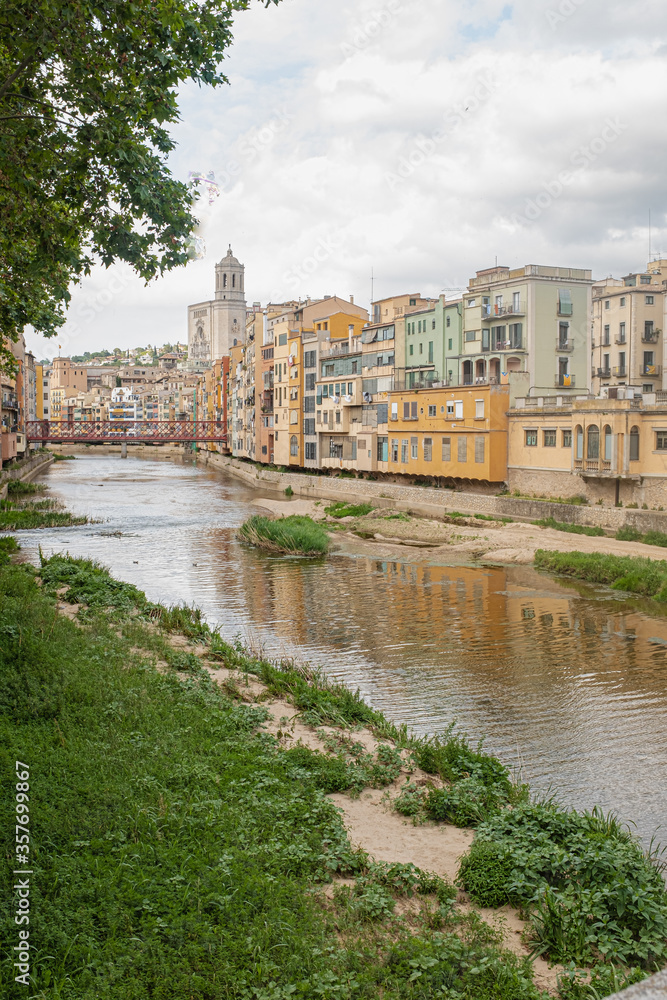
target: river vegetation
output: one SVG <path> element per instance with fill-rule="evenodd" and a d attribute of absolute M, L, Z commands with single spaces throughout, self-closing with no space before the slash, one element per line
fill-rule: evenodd
<path fill-rule="evenodd" d="M 371 513 L 375 508 L 369 503 L 354 504 L 342 501 L 337 501 L 325 508 L 325 512 L 332 518 L 339 519 L 346 517 L 362 517 Z"/>
<path fill-rule="evenodd" d="M 416 738 L 404 727 L 396 727 L 355 693 L 307 666 L 266 660 L 212 631 L 195 608 L 162 606 L 92 562 L 55 555 L 38 567 L 9 564 L 17 542 L 9 535 L 0 540 L 0 758 L 9 772 L 16 758 L 31 764 L 34 972 L 39 1000 L 184 1000 L 194 996 L 214 1000 L 286 1000 L 291 997 L 483 1000 L 547 1000 L 533 983 L 530 962 L 502 949 L 502 935 L 458 903 L 456 885 L 410 864 L 377 863 L 352 846 L 327 792 L 390 786 L 407 761 L 433 777 L 433 783 L 406 782 L 395 806 L 418 822 L 442 821 L 475 827 L 476 837 L 459 870 L 459 885 L 482 906 L 519 905 L 529 920 L 535 951 L 566 965 L 559 987 L 563 1000 L 593 1000 L 644 976 L 666 961 L 667 899 L 656 853 L 646 854 L 618 820 L 533 800 L 526 785 L 516 785 L 502 763 L 452 729 L 439 737 Z M 215 684 L 205 663 L 256 677 L 270 694 L 293 703 L 305 724 L 332 727 L 321 753 L 299 744 L 287 750 L 260 726 L 267 713 L 261 701 L 249 705 L 233 683 Z M 10 898 L 0 908 L 1 947 L 8 956 L 15 937 Z M 24 994 L 1 965 L 0 988 L 9 999 Z M 363 725 L 379 740 L 373 754 L 354 736 Z M 11 831 L 9 797 L 3 803 L 3 831 Z M 57 612 L 58 597 L 72 608 L 76 621 Z M 12 839 L 4 832 L 6 857 L 11 857 Z"/>
<path fill-rule="evenodd" d="M 33 490 L 23 490 L 15 488 L 8 492 L 14 499 L 0 500 L 0 531 L 13 530 L 27 530 L 31 529 L 82 525 L 90 522 L 87 516 L 74 515 L 70 512 L 63 510 L 59 502 L 53 499 L 33 500 L 25 499 L 32 495 L 41 493 L 42 489 L 37 487 Z M 36 485 L 19 483 L 23 487 Z"/>
<path fill-rule="evenodd" d="M 242 541 L 274 553 L 295 555 L 316 556 L 326 555 L 330 543 L 329 536 L 324 528 L 307 516 L 298 515 L 276 518 L 255 515 L 247 520 L 239 529 L 238 536 Z"/>
<path fill-rule="evenodd" d="M 568 522 L 560 522 L 551 516 L 547 518 L 538 520 L 533 523 L 539 526 L 569 533 L 580 534 L 595 537 L 601 537 L 606 534 L 603 528 L 596 526 L 581 525 Z"/>
<path fill-rule="evenodd" d="M 667 601 L 667 561 L 650 559 L 643 557 L 621 556 L 597 553 L 561 552 L 538 550 L 535 554 L 535 564 L 536 568 L 597 584 L 607 585 L 616 590 L 631 592 L 663 602 Z"/>
<path fill-rule="evenodd" d="M 625 525 L 618 529 L 614 537 L 618 540 L 642 542 L 642 543 L 661 547 L 667 547 L 667 534 L 661 531 L 653 530 L 643 534 L 637 529 L 629 525 Z"/>

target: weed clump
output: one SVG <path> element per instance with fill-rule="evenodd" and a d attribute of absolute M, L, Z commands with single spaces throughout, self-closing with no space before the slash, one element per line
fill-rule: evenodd
<path fill-rule="evenodd" d="M 564 532 L 580 534 L 595 537 L 600 537 L 605 535 L 605 531 L 600 527 L 596 526 L 595 527 L 564 522 L 560 522 L 552 517 L 534 521 L 534 525 L 545 527 Z"/>
<path fill-rule="evenodd" d="M 373 511 L 373 506 L 367 503 L 357 504 L 352 504 L 341 501 L 338 501 L 325 508 L 325 512 L 331 517 L 338 519 L 349 516 L 360 517 L 367 515 Z"/>
<path fill-rule="evenodd" d="M 617 556 L 598 553 L 584 553 L 574 552 L 564 553 L 542 550 L 535 552 L 535 566 L 546 571 L 564 575 L 594 583 L 609 586 L 613 589 L 635 593 L 663 602 L 667 601 L 667 560 L 653 560 L 643 557 Z"/>
<path fill-rule="evenodd" d="M 247 543 L 273 553 L 294 555 L 319 556 L 327 554 L 329 546 L 329 538 L 324 528 L 306 516 L 296 515 L 275 519 L 256 515 L 252 517 L 241 526 L 238 532 L 239 539 Z"/>

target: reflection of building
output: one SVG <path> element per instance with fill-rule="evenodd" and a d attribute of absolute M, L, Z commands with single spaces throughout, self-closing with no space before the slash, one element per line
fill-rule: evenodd
<path fill-rule="evenodd" d="M 211 362 L 230 354 L 230 348 L 244 340 L 246 325 L 246 306 L 244 284 L 244 266 L 234 257 L 230 246 L 227 255 L 215 266 L 215 298 L 206 302 L 201 302 L 188 307 L 188 361 L 193 362 Z"/>

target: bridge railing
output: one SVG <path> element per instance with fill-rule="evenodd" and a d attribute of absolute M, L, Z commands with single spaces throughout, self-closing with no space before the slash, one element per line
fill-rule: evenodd
<path fill-rule="evenodd" d="M 181 442 L 225 442 L 227 435 L 226 424 L 222 421 L 174 419 L 170 420 L 77 420 L 55 421 L 49 420 L 27 421 L 26 434 L 30 442 L 73 443 L 130 443 L 151 442 L 158 443 Z"/>

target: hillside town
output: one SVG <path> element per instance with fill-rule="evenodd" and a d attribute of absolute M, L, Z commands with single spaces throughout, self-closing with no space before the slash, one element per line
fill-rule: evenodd
<path fill-rule="evenodd" d="M 430 298 L 412 291 L 371 302 L 371 314 L 351 298 L 335 295 L 248 306 L 245 295 L 245 268 L 230 250 L 216 266 L 214 298 L 188 306 L 186 342 L 160 354 L 155 348 L 38 362 L 20 341 L 13 346 L 18 368 L 15 379 L 2 374 L 2 460 L 6 465 L 35 447 L 26 426 L 35 421 L 64 422 L 79 427 L 110 421 L 131 435 L 137 421 L 213 421 L 219 429 L 218 440 L 200 445 L 238 459 L 293 469 L 435 484 L 456 489 L 507 490 L 542 496 L 586 498 L 591 503 L 661 507 L 667 504 L 667 400 L 664 317 L 667 306 L 667 260 L 652 260 L 644 271 L 595 281 L 590 270 L 533 265 L 512 269 L 500 265 L 476 273 L 461 296 Z"/>

